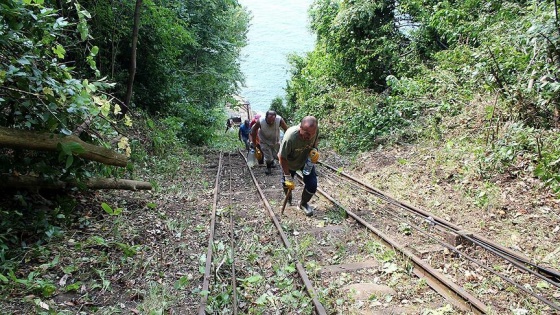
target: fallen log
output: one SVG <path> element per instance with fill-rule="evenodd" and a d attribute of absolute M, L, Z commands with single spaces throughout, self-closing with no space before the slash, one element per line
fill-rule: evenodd
<path fill-rule="evenodd" d="M 62 190 L 79 186 L 76 182 L 53 181 L 47 181 L 35 176 L 25 175 L 20 175 L 16 176 L 8 174 L 2 174 L 0 177 L 0 187 L 11 188 L 25 188 Z M 148 182 L 131 180 L 107 178 L 93 178 L 83 182 L 88 189 L 97 190 L 106 189 L 129 190 L 152 190 L 152 185 Z"/>
<path fill-rule="evenodd" d="M 58 144 L 77 143 L 83 148 L 85 152 L 75 154 L 78 156 L 90 160 L 100 162 L 104 164 L 124 167 L 128 164 L 126 155 L 120 154 L 109 149 L 102 147 L 93 145 L 82 140 L 78 137 L 74 135 L 67 136 L 41 132 L 31 131 L 0 127 L 0 146 L 14 148 L 47 151 L 58 151 Z"/>

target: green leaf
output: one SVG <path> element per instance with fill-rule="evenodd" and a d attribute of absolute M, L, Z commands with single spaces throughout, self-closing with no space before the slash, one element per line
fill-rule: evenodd
<path fill-rule="evenodd" d="M 67 155 L 72 155 L 72 151 L 71 146 L 67 143 L 60 143 L 60 145 L 59 149 L 64 153 Z"/>
<path fill-rule="evenodd" d="M 97 55 L 99 51 L 99 47 L 97 46 L 93 46 L 91 49 L 91 53 L 90 51 L 91 56 L 95 56 Z"/>
<path fill-rule="evenodd" d="M 383 271 L 388 274 L 392 274 L 394 272 L 398 270 L 398 266 L 394 263 L 385 263 L 383 267 Z"/>
<path fill-rule="evenodd" d="M 68 285 L 64 288 L 66 292 L 75 291 L 79 291 L 82 284 L 82 282 L 80 281 L 78 281 L 72 284 Z"/>
<path fill-rule="evenodd" d="M 16 61 L 22 65 L 28 65 L 32 63 L 26 58 L 24 57 L 19 59 Z"/>
<path fill-rule="evenodd" d="M 54 284 L 50 283 L 44 283 L 42 287 L 42 295 L 45 297 L 49 297 L 53 295 L 56 291 L 56 287 Z"/>
<path fill-rule="evenodd" d="M 99 236 L 93 235 L 95 236 L 91 236 L 88 240 L 90 240 L 96 244 L 96 245 L 100 245 L 107 246 L 107 243 L 105 239 Z"/>
<path fill-rule="evenodd" d="M 81 40 L 84 41 L 88 38 L 89 32 L 86 21 L 85 20 L 81 20 L 78 24 L 78 32 L 79 30 Z"/>
<path fill-rule="evenodd" d="M 114 211 L 113 210 L 108 204 L 104 203 L 102 203 L 101 206 L 105 212 L 106 212 L 111 215 L 113 215 Z"/>
<path fill-rule="evenodd" d="M 72 155 L 68 155 L 66 161 L 66 163 L 65 168 L 68 169 L 72 166 L 74 160 L 74 156 Z"/>
<path fill-rule="evenodd" d="M 256 275 L 252 276 L 243 280 L 245 281 L 243 282 L 254 283 L 261 281 L 263 277 L 260 275 Z"/>
<path fill-rule="evenodd" d="M 266 303 L 266 302 L 268 295 L 265 293 L 263 294 L 257 299 L 255 303 L 258 305 L 265 305 Z"/>
<path fill-rule="evenodd" d="M 137 253 L 137 246 L 131 246 L 127 244 L 123 243 L 116 243 L 118 247 L 122 250 L 126 257 L 132 257 L 136 255 Z"/>
<path fill-rule="evenodd" d="M 66 51 L 65 50 L 59 43 L 57 46 L 52 48 L 52 51 L 56 54 L 59 59 L 64 59 Z"/>
<path fill-rule="evenodd" d="M 548 283 L 544 281 L 539 281 L 541 282 L 537 283 L 536 287 L 540 289 L 546 289 L 550 288 L 550 287 L 549 283 Z"/>
<path fill-rule="evenodd" d="M 121 214 L 123 210 L 123 208 L 118 208 L 114 209 L 114 211 L 112 215 L 116 216 Z"/>
<path fill-rule="evenodd" d="M 67 142 L 62 144 L 63 149 L 65 153 L 72 154 L 81 154 L 86 152 L 82 145 L 76 142 Z"/>
<path fill-rule="evenodd" d="M 289 265 L 285 267 L 284 270 L 289 273 L 292 273 L 296 271 L 296 269 L 294 265 Z"/>
<path fill-rule="evenodd" d="M 74 265 L 68 265 L 70 266 L 62 267 L 62 271 L 66 274 L 71 274 L 79 268 Z"/>
<path fill-rule="evenodd" d="M 50 263 L 43 264 L 38 267 L 42 269 L 45 270 L 46 270 L 54 267 L 58 265 L 60 257 L 60 255 L 56 255 Z"/>
<path fill-rule="evenodd" d="M 187 276 L 182 276 L 180 279 L 175 282 L 174 287 L 174 288 L 178 290 L 181 289 L 189 284 L 189 280 Z"/>
<path fill-rule="evenodd" d="M 5 282 L 3 283 L 7 283 L 9 282 L 8 278 L 1 274 L 0 275 L 0 281 Z"/>

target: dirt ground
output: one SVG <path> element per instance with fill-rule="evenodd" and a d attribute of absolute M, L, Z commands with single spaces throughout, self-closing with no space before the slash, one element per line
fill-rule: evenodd
<path fill-rule="evenodd" d="M 374 186 L 400 200 L 425 210 L 466 229 L 496 241 L 502 245 L 520 252 L 536 262 L 558 269 L 559 265 L 558 244 L 560 237 L 560 199 L 556 196 L 527 170 L 497 175 L 488 182 L 484 182 L 477 178 L 471 178 L 461 175 L 463 166 L 454 164 L 442 165 L 438 160 L 438 148 L 431 147 L 427 146 L 403 146 L 380 152 L 367 152 L 357 159 L 361 162 L 355 166 L 352 172 Z M 468 165 L 468 161 L 461 161 Z"/>
<path fill-rule="evenodd" d="M 156 186 L 153 191 L 127 192 L 98 192 L 74 195 L 77 201 L 72 208 L 72 213 L 58 213 L 67 217 L 64 228 L 42 231 L 51 234 L 50 242 L 33 245 L 37 238 L 32 231 L 18 235 L 24 249 L 18 258 L 21 264 L 14 274 L 8 275 L 6 269 L 0 271 L 1 314 L 193 314 L 200 302 L 201 267 L 208 243 L 208 223 L 218 163 L 217 151 L 201 149 L 185 155 L 173 163 L 156 165 L 150 179 Z M 350 158 L 321 147 L 321 152 L 325 160 L 337 160 L 347 172 L 400 200 L 420 208 L 522 253 L 537 263 L 559 269 L 560 200 L 526 169 L 520 168 L 484 181 L 471 174 L 472 156 L 442 142 L 435 144 L 426 142 L 415 145 L 402 145 L 363 153 Z M 15 201 L 11 191 L 4 194 L 2 210 L 6 212 Z M 121 214 L 112 216 L 102 209 L 103 202 L 123 210 Z M 255 197 L 238 194 L 235 201 L 244 204 Z M 9 231 L 2 231 L 0 237 L 13 238 Z M 43 194 L 46 199 L 60 196 Z M 44 204 L 44 212 L 50 211 Z"/>

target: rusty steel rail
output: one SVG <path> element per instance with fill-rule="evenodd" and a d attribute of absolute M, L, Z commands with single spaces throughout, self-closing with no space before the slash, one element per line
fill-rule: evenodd
<path fill-rule="evenodd" d="M 469 232 L 454 224 L 418 208 L 401 201 L 397 200 L 388 194 L 377 189 L 357 179 L 346 173 L 337 170 L 333 167 L 323 162 L 318 162 L 322 165 L 348 179 L 364 188 L 381 199 L 400 208 L 407 210 L 414 214 L 419 215 L 426 219 L 430 218 L 431 222 L 442 227 L 474 244 L 484 248 L 491 253 L 511 263 L 520 269 L 535 276 L 552 285 L 560 288 L 560 271 L 540 266 L 532 262 L 526 257 L 503 246 L 474 233 Z"/>
<path fill-rule="evenodd" d="M 229 214 L 230 224 L 230 236 L 231 256 L 233 261 L 232 266 L 232 274 L 231 281 L 232 279 L 233 310 L 233 314 L 236 315 L 238 314 L 238 308 L 237 285 L 236 279 L 235 258 L 235 253 L 234 230 L 233 207 Z M 231 157 L 231 153 L 228 156 L 228 163 L 230 167 L 229 178 L 229 185 L 228 204 L 232 206 L 232 184 L 233 178 L 232 180 Z"/>
<path fill-rule="evenodd" d="M 528 295 L 532 296 L 550 307 L 556 310 L 560 310 L 560 306 L 542 296 L 535 293 L 509 277 L 502 275 L 473 257 L 461 251 L 456 247 L 441 241 L 437 240 L 439 244 L 467 260 L 477 265 L 488 272 L 498 277 L 516 287 L 520 290 L 524 292 Z M 410 225 L 415 229 L 421 234 L 426 235 L 429 239 L 433 237 L 429 236 L 417 226 Z"/>
<path fill-rule="evenodd" d="M 210 274 L 213 250 L 213 246 L 212 246 L 214 237 L 216 216 L 217 202 L 218 202 L 219 186 L 223 159 L 223 155 L 220 151 L 218 170 L 217 171 L 215 183 L 214 194 L 213 206 L 211 218 L 210 228 L 208 242 L 208 247 L 206 260 L 205 269 L 202 292 L 206 292 L 209 290 Z M 205 315 L 206 313 L 205 309 L 207 304 L 208 296 L 207 294 L 202 294 L 199 308 L 198 313 L 200 315 Z"/>
<path fill-rule="evenodd" d="M 309 278 L 305 269 L 294 254 L 293 249 L 286 235 L 283 231 L 282 227 L 268 201 L 259 185 L 257 180 L 251 168 L 247 167 L 252 178 L 254 184 L 264 205 L 280 236 L 284 245 L 288 250 L 291 253 L 289 254 L 295 262 L 297 271 L 303 282 L 309 295 L 312 299 L 317 314 L 322 315 L 328 315 L 324 307 L 318 299 L 317 294 L 314 287 Z M 238 149 L 238 153 L 246 160 L 246 157 L 242 153 L 240 149 Z"/>
<path fill-rule="evenodd" d="M 367 229 L 372 232 L 375 237 L 385 245 L 394 249 L 401 253 L 411 261 L 415 267 L 413 271 L 418 277 L 426 279 L 427 284 L 461 310 L 478 314 L 486 314 L 488 309 L 485 304 L 459 286 L 454 283 L 442 274 L 426 263 L 419 257 L 415 255 L 411 252 L 374 227 L 359 216 L 347 209 L 323 190 L 319 187 L 317 191 L 332 203 L 344 211 Z M 300 173 L 297 178 L 302 181 Z"/>
<path fill-rule="evenodd" d="M 517 267 L 519 269 L 535 276 L 557 287 L 560 285 L 560 272 L 534 264 L 527 258 L 518 253 L 512 251 L 481 236 L 463 230 L 458 226 L 437 217 L 427 212 L 397 200 L 386 193 L 380 191 L 343 172 L 337 170 L 333 167 L 323 162 L 318 162 L 322 165 L 348 179 L 362 187 L 379 198 L 391 204 L 420 216 L 425 219 L 429 219 L 433 223 L 440 226 L 445 229 L 462 237 L 468 241 L 483 248 L 489 252 L 501 258 Z M 550 307 L 558 311 L 560 307 L 559 305 L 543 297 L 528 290 L 514 281 L 502 275 L 497 273 L 464 253 L 459 252 L 457 248 L 447 244 L 441 244 L 453 251 L 458 253 L 467 259 L 499 277 L 539 300 Z M 531 269 L 535 268 L 538 272 Z"/>
<path fill-rule="evenodd" d="M 537 294 L 526 288 L 522 285 L 516 282 L 512 279 L 497 272 L 480 261 L 462 251 L 460 251 L 458 247 L 453 246 L 445 242 L 435 238 L 431 235 L 422 230 L 420 227 L 407 220 L 405 221 L 419 233 L 423 235 L 427 238 L 435 241 L 442 246 L 448 249 L 452 252 L 465 259 L 477 265 L 488 272 L 498 277 L 516 287 L 520 290 L 524 292 L 528 295 L 532 296 L 552 308 L 556 310 L 560 310 L 559 306 L 553 302 Z M 401 222 L 402 219 L 399 219 L 397 215 L 393 214 L 389 215 L 393 217 L 393 220 Z M 542 277 L 542 276 L 537 274 L 537 276 Z M 531 273 L 535 276 L 534 272 Z"/>

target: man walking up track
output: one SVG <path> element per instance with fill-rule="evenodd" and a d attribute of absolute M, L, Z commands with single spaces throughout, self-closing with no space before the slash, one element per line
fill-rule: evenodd
<path fill-rule="evenodd" d="M 251 139 L 255 140 L 258 134 L 260 144 L 257 144 L 262 152 L 263 153 L 267 168 L 264 174 L 271 175 L 274 160 L 278 153 L 280 146 L 280 129 L 281 127 L 285 133 L 288 128 L 284 120 L 281 116 L 277 115 L 275 111 L 271 110 L 266 112 L 265 117 L 261 117 L 253 126 L 251 130 Z"/>
<path fill-rule="evenodd" d="M 282 182 L 285 194 L 290 192 L 295 186 L 293 178 L 297 170 L 303 170 L 308 157 L 313 164 L 317 163 L 319 157 L 319 153 L 317 149 L 318 141 L 318 126 L 317 119 L 312 116 L 306 116 L 301 121 L 299 125 L 290 127 L 285 134 L 278 155 L 279 160 L 283 173 Z M 299 206 L 307 216 L 313 216 L 314 208 L 308 204 L 317 189 L 317 176 L 314 165 L 308 174 L 303 173 L 304 188 Z"/>

